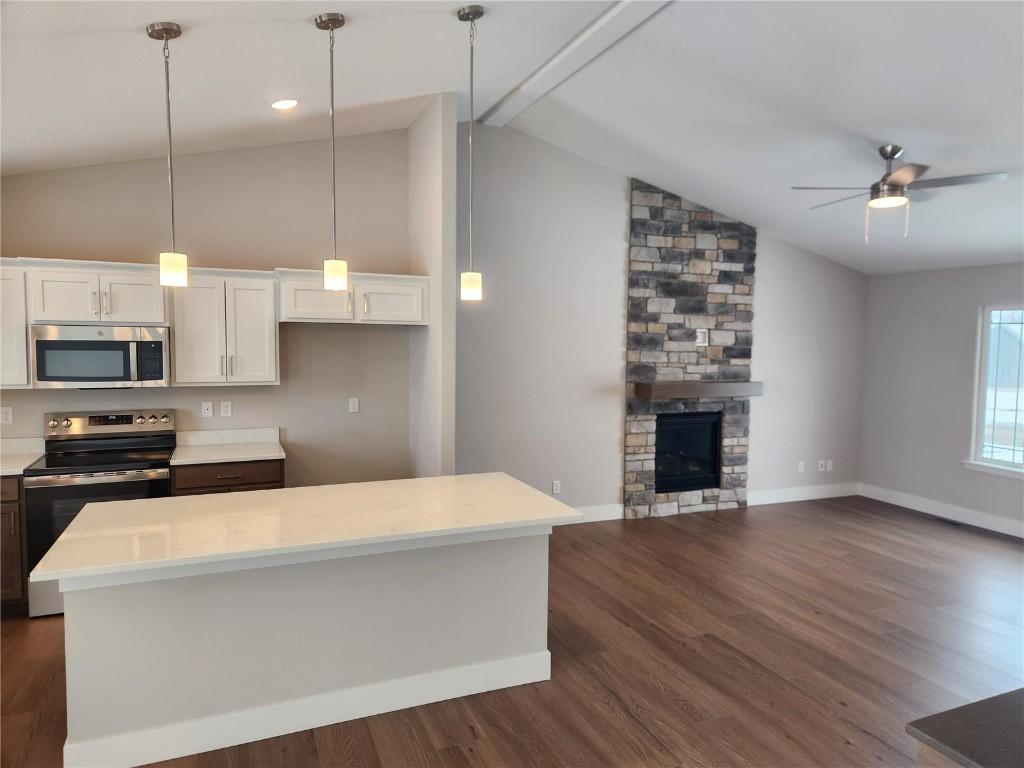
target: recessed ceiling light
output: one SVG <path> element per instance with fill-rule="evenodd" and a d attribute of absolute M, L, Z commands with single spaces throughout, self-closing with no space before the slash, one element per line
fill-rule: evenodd
<path fill-rule="evenodd" d="M 295 108 L 299 102 L 294 99 L 282 99 L 272 102 L 271 107 L 276 110 L 289 110 Z"/>

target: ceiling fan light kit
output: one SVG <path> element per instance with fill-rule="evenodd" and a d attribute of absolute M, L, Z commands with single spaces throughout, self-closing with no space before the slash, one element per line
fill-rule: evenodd
<path fill-rule="evenodd" d="M 1008 175 L 1004 172 L 975 174 L 920 180 L 929 169 L 927 165 L 908 163 L 893 171 L 892 163 L 903 155 L 905 148 L 894 144 L 885 144 L 878 148 L 879 155 L 886 161 L 886 171 L 880 180 L 867 187 L 833 186 L 793 186 L 792 190 L 865 190 L 858 193 L 827 202 L 811 206 L 812 210 L 863 197 L 868 197 L 865 213 L 865 226 L 864 233 L 865 243 L 869 243 L 870 210 L 904 208 L 904 238 L 909 237 L 909 219 L 910 205 L 909 190 L 955 186 L 1005 180 Z"/>

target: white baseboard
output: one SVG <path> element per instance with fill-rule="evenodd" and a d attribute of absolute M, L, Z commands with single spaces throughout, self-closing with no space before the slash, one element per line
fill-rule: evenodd
<path fill-rule="evenodd" d="M 859 494 L 859 483 L 838 483 L 839 484 L 803 486 L 756 491 L 748 489 L 747 500 L 748 506 L 783 503 L 787 502 L 830 498 Z"/>
<path fill-rule="evenodd" d="M 82 742 L 66 742 L 64 749 L 64 768 L 107 768 L 135 766 L 211 750 L 434 702 L 550 679 L 550 653 L 545 651 L 531 654 L 411 676 L 349 689 L 336 691 L 174 724 L 128 732 Z"/>
<path fill-rule="evenodd" d="M 583 519 L 574 520 L 567 524 L 597 522 L 611 520 L 618 520 L 624 518 L 624 510 L 622 504 L 607 504 L 603 505 L 599 505 L 580 507 L 576 510 L 584 515 Z"/>
<path fill-rule="evenodd" d="M 859 495 L 900 506 L 934 516 L 1024 539 L 1024 520 L 1013 520 L 983 512 L 873 485 L 861 483 L 858 490 Z"/>

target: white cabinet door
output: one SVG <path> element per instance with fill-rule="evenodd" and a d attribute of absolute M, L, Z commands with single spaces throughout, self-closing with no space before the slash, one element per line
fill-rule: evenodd
<path fill-rule="evenodd" d="M 248 382 L 275 383 L 278 377 L 277 326 L 275 298 L 275 285 L 272 279 L 250 278 L 231 278 L 226 280 L 226 298 L 228 373 L 228 382 Z"/>
<path fill-rule="evenodd" d="M 95 322 L 100 320 L 99 278 L 95 272 L 73 271 L 30 270 L 28 274 L 28 300 L 30 321 L 36 323 L 77 322 Z"/>
<path fill-rule="evenodd" d="M 176 288 L 173 296 L 174 377 L 175 383 L 189 384 L 226 382 L 226 356 L 225 279 L 193 276 L 188 287 Z"/>
<path fill-rule="evenodd" d="M 358 320 L 364 322 L 412 324 L 426 322 L 424 305 L 425 297 L 425 283 L 393 283 L 383 282 L 355 282 L 356 307 Z"/>
<path fill-rule="evenodd" d="M 297 279 L 289 277 L 282 279 L 280 284 L 281 306 L 281 321 L 339 322 L 353 319 L 353 300 L 351 291 L 332 291 L 324 289 L 322 279 L 318 280 Z"/>
<path fill-rule="evenodd" d="M 164 298 L 164 289 L 159 283 L 159 272 L 155 269 L 151 272 L 119 272 L 99 273 L 99 283 L 101 306 L 101 316 L 103 321 L 137 324 L 165 323 Z"/>
<path fill-rule="evenodd" d="M 23 386 L 28 384 L 27 348 L 27 320 L 24 271 L 4 268 L 0 273 L 0 386 Z"/>

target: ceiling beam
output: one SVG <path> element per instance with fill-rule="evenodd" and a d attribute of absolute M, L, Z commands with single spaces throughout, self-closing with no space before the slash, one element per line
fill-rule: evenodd
<path fill-rule="evenodd" d="M 570 40 L 541 66 L 506 94 L 481 116 L 481 121 L 490 126 L 503 126 L 615 44 L 668 4 L 668 0 L 619 0 Z"/>

